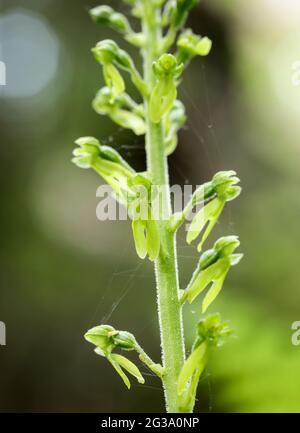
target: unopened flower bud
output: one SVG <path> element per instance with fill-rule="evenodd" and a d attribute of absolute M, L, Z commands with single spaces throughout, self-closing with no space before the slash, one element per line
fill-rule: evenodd
<path fill-rule="evenodd" d="M 101 5 L 94 8 L 90 10 L 90 14 L 95 22 L 101 25 L 107 25 L 116 30 L 122 33 L 126 33 L 131 31 L 129 23 L 126 17 L 119 13 L 114 11 L 114 9 L 109 6 L 105 5 Z"/>

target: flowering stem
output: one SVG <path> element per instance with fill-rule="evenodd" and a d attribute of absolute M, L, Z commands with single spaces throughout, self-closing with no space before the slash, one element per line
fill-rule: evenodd
<path fill-rule="evenodd" d="M 167 412 L 180 412 L 180 408 L 177 390 L 177 380 L 184 362 L 185 354 L 182 320 L 182 313 L 179 298 L 179 292 L 177 258 L 175 234 L 170 228 L 171 207 L 170 198 L 168 168 L 164 145 L 165 137 L 162 122 L 154 123 L 150 120 L 149 107 L 149 100 L 145 97 L 145 115 L 147 127 L 146 140 L 147 164 L 152 183 L 164 189 L 159 225 L 161 244 L 160 253 L 155 263 L 155 271 L 157 287 L 158 310 L 161 338 L 163 369 L 164 373 L 162 379 L 164 387 Z M 162 38 L 161 34 L 160 15 L 154 0 L 145 0 L 144 5 L 143 30 L 146 37 L 146 45 L 143 51 L 144 63 L 144 80 L 153 88 L 155 80 L 151 64 L 158 59 Z"/>

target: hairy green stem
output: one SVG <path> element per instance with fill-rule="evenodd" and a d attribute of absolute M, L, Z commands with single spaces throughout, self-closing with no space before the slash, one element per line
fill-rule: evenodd
<path fill-rule="evenodd" d="M 160 254 L 155 263 L 155 270 L 157 289 L 159 320 L 161 335 L 161 341 L 163 368 L 163 380 L 167 412 L 180 412 L 180 406 L 177 391 L 177 382 L 179 374 L 184 362 L 185 354 L 181 307 L 179 299 L 179 290 L 175 234 L 170 229 L 171 208 L 167 160 L 164 147 L 164 134 L 162 122 L 156 123 L 151 122 L 149 114 L 148 99 L 145 97 L 145 114 L 147 126 L 146 142 L 147 164 L 153 184 L 163 188 L 164 194 L 159 225 L 161 244 Z M 146 36 L 146 46 L 143 52 L 144 60 L 144 79 L 152 89 L 156 81 L 152 69 L 153 61 L 157 60 L 161 44 L 161 35 L 160 14 L 153 0 L 145 0 L 144 5 L 143 29 Z"/>

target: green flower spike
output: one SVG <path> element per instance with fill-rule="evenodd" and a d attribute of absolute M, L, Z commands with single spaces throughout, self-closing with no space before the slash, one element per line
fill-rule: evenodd
<path fill-rule="evenodd" d="M 123 372 L 125 370 L 137 379 L 138 383 L 144 384 L 145 381 L 138 368 L 128 359 L 121 355 L 112 353 L 114 349 L 122 349 L 128 351 L 137 350 L 138 345 L 133 335 L 125 331 L 118 331 L 108 325 L 101 325 L 91 329 L 84 335 L 85 339 L 96 346 L 95 351 L 98 355 L 106 358 L 111 364 L 123 380 L 129 390 L 131 385 L 127 375 Z"/>
<path fill-rule="evenodd" d="M 188 29 L 181 34 L 177 42 L 177 51 L 176 56 L 178 63 L 184 63 L 186 66 L 190 60 L 197 55 L 202 56 L 207 56 L 211 50 L 212 44 L 211 40 L 207 37 L 201 37 L 193 33 L 192 30 Z"/>
<path fill-rule="evenodd" d="M 127 52 L 119 47 L 113 40 L 107 39 L 97 43 L 96 47 L 92 49 L 92 51 L 97 61 L 102 64 L 104 77 L 107 86 L 111 88 L 115 96 L 121 95 L 125 89 L 124 81 L 117 68 L 122 69 L 129 73 L 133 83 L 142 94 L 147 93 L 146 84 L 145 84 L 135 66 L 133 61 Z"/>
<path fill-rule="evenodd" d="M 163 116 L 169 113 L 173 106 L 177 96 L 176 80 L 181 74 L 183 69 L 183 65 L 178 65 L 175 57 L 170 54 L 165 54 L 160 57 L 158 61 L 153 63 L 153 68 L 157 81 L 152 92 L 150 100 L 150 116 L 153 123 L 159 123 Z"/>
<path fill-rule="evenodd" d="M 216 241 L 213 248 L 205 252 L 201 255 L 199 263 L 190 283 L 182 296 L 182 303 L 187 299 L 190 303 L 211 284 L 212 284 L 202 303 L 202 311 L 205 312 L 210 305 L 215 299 L 221 290 L 226 276 L 231 266 L 237 265 L 243 256 L 242 254 L 232 254 L 240 244 L 237 236 L 228 236 L 227 237 L 223 237 Z"/>
<path fill-rule="evenodd" d="M 74 157 L 72 161 L 74 164 L 81 168 L 87 169 L 92 168 L 113 188 L 118 195 L 122 196 L 128 189 L 128 181 L 135 175 L 135 171 L 131 168 L 118 152 L 111 147 L 102 145 L 100 143 L 95 137 L 81 137 L 74 142 L 79 146 L 73 152 Z"/>
<path fill-rule="evenodd" d="M 146 131 L 146 127 L 143 115 L 143 107 L 137 104 L 125 93 L 119 96 L 115 97 L 110 87 L 105 87 L 100 89 L 93 101 L 92 106 L 97 113 L 103 115 L 107 115 L 117 124 L 124 128 L 132 130 L 137 135 L 143 135 Z"/>
<path fill-rule="evenodd" d="M 211 181 L 206 187 L 209 191 L 211 197 L 214 193 L 215 197 L 198 212 L 193 219 L 189 227 L 187 234 L 187 243 L 189 244 L 198 237 L 206 225 L 207 226 L 203 233 L 202 238 L 198 246 L 198 251 L 200 252 L 204 243 L 208 237 L 216 223 L 225 205 L 225 203 L 234 199 L 240 194 L 241 188 L 235 184 L 239 183 L 239 179 L 234 171 L 223 171 L 216 174 Z"/>
<path fill-rule="evenodd" d="M 227 338 L 232 335 L 232 331 L 229 327 L 227 322 L 222 322 L 219 314 L 213 314 L 215 315 L 210 315 L 200 321 L 197 327 L 197 336 L 192 349 L 192 353 L 185 362 L 179 375 L 177 386 L 177 391 L 181 401 L 181 407 L 183 411 L 192 411 L 194 403 L 199 380 L 207 364 L 210 350 L 214 348 L 222 346 Z"/>

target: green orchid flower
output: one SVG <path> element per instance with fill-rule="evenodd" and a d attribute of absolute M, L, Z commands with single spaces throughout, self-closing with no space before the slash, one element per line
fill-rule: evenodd
<path fill-rule="evenodd" d="M 187 243 L 189 244 L 198 237 L 205 227 L 200 243 L 198 245 L 198 251 L 201 251 L 204 244 L 219 218 L 224 208 L 226 202 L 231 201 L 237 197 L 241 193 L 241 188 L 235 184 L 239 183 L 239 179 L 234 171 L 223 171 L 216 174 L 210 183 L 206 184 L 202 189 L 197 191 L 197 193 L 193 198 L 193 205 L 197 204 L 197 197 L 203 198 L 208 197 L 214 197 L 211 201 L 203 206 L 193 219 L 189 227 L 187 234 Z"/>

